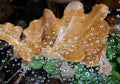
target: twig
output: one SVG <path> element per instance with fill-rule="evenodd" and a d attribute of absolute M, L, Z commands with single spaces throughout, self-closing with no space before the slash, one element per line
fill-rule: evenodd
<path fill-rule="evenodd" d="M 12 77 L 11 77 L 6 81 L 5 82 L 5 83 L 9 83 L 9 81 L 13 79 L 19 72 L 19 71 L 23 69 L 21 67 L 18 71 L 17 69 L 17 72 L 12 75 Z"/>
<path fill-rule="evenodd" d="M 15 81 L 13 84 L 19 84 L 20 80 L 22 79 L 26 72 L 26 70 L 24 70 Z"/>
<path fill-rule="evenodd" d="M 4 65 L 5 65 L 6 61 L 8 58 L 7 56 L 5 59 L 5 61 L 0 67 L 0 72 L 2 70 Z"/>

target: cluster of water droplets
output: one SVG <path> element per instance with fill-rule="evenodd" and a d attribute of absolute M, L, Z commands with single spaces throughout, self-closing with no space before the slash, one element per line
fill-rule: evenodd
<path fill-rule="evenodd" d="M 20 68 L 21 64 L 20 59 L 18 59 L 13 56 L 14 55 L 13 52 L 13 48 L 12 50 L 13 47 L 9 45 L 8 44 L 7 42 L 0 40 L 0 57 L 1 55 L 0 60 L 0 71 L 3 75 L 5 77 L 0 78 L 2 80 L 0 82 L 2 82 L 6 81 L 6 83 L 10 81 L 12 79 L 10 78 L 13 74 L 14 76 L 15 71 L 16 73 L 19 68 Z"/>
<path fill-rule="evenodd" d="M 0 63 L 0 73 L 3 73 L 4 77 L 2 78 L 0 77 L 1 82 L 5 82 L 7 83 L 11 81 L 12 79 L 10 78 L 13 78 L 14 80 L 15 74 L 18 78 L 23 73 L 25 68 L 21 67 L 21 59 L 15 58 L 13 52 L 12 46 L 9 46 L 8 43 L 4 42 L 5 41 L 0 41 L 0 56 L 1 54 Z M 27 84 L 31 84 L 33 83 L 37 84 L 41 83 L 41 84 L 46 82 L 47 81 L 51 81 L 47 79 L 53 78 L 51 76 L 47 74 L 47 72 L 42 69 L 35 70 L 30 68 L 26 68 L 25 73 L 23 76 L 24 78 L 21 80 L 25 80 Z M 78 84 L 83 84 L 82 79 L 83 81 L 85 78 L 89 78 L 91 76 L 90 72 L 94 73 L 96 70 L 96 73 L 99 69 L 98 67 L 96 68 L 92 68 L 88 69 L 84 68 L 84 66 L 79 67 L 77 66 L 73 66 L 75 65 L 70 63 L 67 65 L 71 66 L 68 68 L 74 68 L 78 69 L 79 72 L 81 72 L 85 71 L 84 76 L 85 77 L 81 77 L 81 74 L 77 74 L 76 76 L 81 78 L 80 79 L 78 79 L 82 81 L 79 81 Z M 62 68 L 61 66 L 60 71 L 64 73 L 65 73 L 69 72 L 70 69 L 66 68 Z M 102 77 L 101 77 L 97 77 L 101 75 L 97 75 L 97 73 L 93 78 L 92 80 L 97 80 L 99 79 L 97 78 L 102 78 L 98 80 L 102 80 L 101 81 L 101 84 L 103 80 Z M 120 29 L 120 25 L 116 25 L 115 27 L 118 32 Z M 97 53 L 97 51 L 100 51 L 98 50 L 94 51 L 96 52 L 92 52 L 94 50 L 91 50 L 91 52 L 86 54 L 91 55 L 91 53 Z M 98 38 L 95 43 L 97 44 L 101 43 L 100 42 L 99 38 Z M 93 46 L 93 44 L 89 44 L 85 42 L 87 44 L 84 46 L 88 47 L 86 46 Z M 116 18 L 120 19 L 120 14 L 118 14 L 117 13 Z M 75 81 L 75 80 L 74 76 L 73 78 L 69 79 L 69 81 Z M 93 39 L 95 39 L 95 37 L 93 37 L 89 39 L 89 41 Z M 92 27 L 91 30 L 92 31 L 93 31 L 96 29 Z M 105 26 L 101 25 L 100 24 L 100 28 L 102 28 Z M 79 37 L 75 37 L 74 40 L 77 40 L 78 38 Z M 49 37 L 51 36 L 46 36 L 47 39 L 51 38 Z M 115 9 L 119 12 L 120 12 L 120 9 Z M 67 44 L 63 44 L 64 47 L 68 45 Z M 63 51 L 60 53 L 66 53 L 66 54 L 68 53 Z M 52 40 L 49 44 L 53 44 Z M 66 43 L 70 43 L 71 40 L 70 40 Z M 61 79 L 64 80 L 68 80 L 65 78 Z M 89 35 L 86 35 L 86 37 L 89 37 Z M 114 42 L 114 40 L 111 40 L 111 42 Z M 75 51 L 73 50 L 71 49 L 71 51 Z M 74 47 L 74 45 L 71 46 Z M 92 32 L 91 35 L 92 37 Z M 87 50 L 85 51 L 87 52 Z M 93 64 L 93 61 L 92 62 Z M 10 75 L 7 75 L 8 74 Z M 64 77 L 64 74 L 63 75 Z"/>

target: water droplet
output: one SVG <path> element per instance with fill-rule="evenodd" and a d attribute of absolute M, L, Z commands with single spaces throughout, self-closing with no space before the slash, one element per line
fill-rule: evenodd
<path fill-rule="evenodd" d="M 68 53 L 70 52 L 65 52 L 66 55 L 70 54 Z"/>
<path fill-rule="evenodd" d="M 35 59 L 38 60 L 39 60 L 39 56 L 35 56 Z"/>
<path fill-rule="evenodd" d="M 111 14 L 111 11 L 108 11 L 108 14 Z"/>
<path fill-rule="evenodd" d="M 78 38 L 79 37 L 74 37 L 74 40 L 77 40 Z"/>
<path fill-rule="evenodd" d="M 110 42 L 115 42 L 115 40 L 113 39 L 111 39 Z"/>
<path fill-rule="evenodd" d="M 17 63 L 18 66 L 22 64 L 21 63 Z"/>
<path fill-rule="evenodd" d="M 36 79 L 32 78 L 31 77 L 31 81 L 34 81 Z"/>
<path fill-rule="evenodd" d="M 7 66 L 4 66 L 4 68 L 7 68 Z"/>
<path fill-rule="evenodd" d="M 86 17 L 84 16 L 80 17 L 83 19 Z"/>
<path fill-rule="evenodd" d="M 1 44 L 3 42 L 1 41 L 0 41 Z"/>
<path fill-rule="evenodd" d="M 93 61 L 89 61 L 89 64 L 93 64 L 94 62 Z"/>
<path fill-rule="evenodd" d="M 0 50 L 3 50 L 3 48 L 0 48 Z"/>
<path fill-rule="evenodd" d="M 53 43 L 53 41 L 50 41 L 49 44 L 52 45 Z"/>
<path fill-rule="evenodd" d="M 94 69 L 92 68 L 88 70 L 91 72 L 94 72 Z"/>
<path fill-rule="evenodd" d="M 90 76 L 90 73 L 89 72 L 85 72 L 85 76 L 88 77 Z"/>
<path fill-rule="evenodd" d="M 2 63 L 5 63 L 6 60 L 1 60 Z"/>
<path fill-rule="evenodd" d="M 7 42 L 6 44 L 5 42 L 5 46 L 8 46 Z"/>
<path fill-rule="evenodd" d="M 92 32 L 94 29 L 92 26 L 91 28 Z"/>
<path fill-rule="evenodd" d="M 50 37 L 51 36 L 47 36 L 45 37 L 49 39 Z"/>
<path fill-rule="evenodd" d="M 101 21 L 105 19 L 104 18 L 100 18 Z"/>
<path fill-rule="evenodd" d="M 70 38 L 67 42 L 69 43 L 73 41 L 71 40 Z"/>
<path fill-rule="evenodd" d="M 55 32 L 51 32 L 54 34 L 55 34 Z"/>
<path fill-rule="evenodd" d="M 15 59 L 13 60 L 16 62 L 19 60 Z"/>
<path fill-rule="evenodd" d="M 43 44 L 47 44 L 47 42 L 43 42 Z"/>
<path fill-rule="evenodd" d="M 96 40 L 96 43 L 99 44 L 100 42 L 100 40 Z"/>
<path fill-rule="evenodd" d="M 42 84 L 44 81 L 45 80 L 41 80 Z"/>
<path fill-rule="evenodd" d="M 87 40 L 91 41 L 93 39 L 90 38 Z"/>
<path fill-rule="evenodd" d="M 40 84 L 38 82 L 40 81 L 38 81 L 34 84 Z"/>
<path fill-rule="evenodd" d="M 120 25 L 115 25 L 114 27 L 115 31 L 120 31 Z"/>
<path fill-rule="evenodd" d="M 119 12 L 120 12 L 120 9 L 115 9 Z"/>
<path fill-rule="evenodd" d="M 16 64 L 12 64 L 13 68 L 15 65 Z"/>
<path fill-rule="evenodd" d="M 120 16 L 118 13 L 116 16 L 119 20 Z"/>
<path fill-rule="evenodd" d="M 62 45 L 65 47 L 68 45 L 65 43 Z"/>
<path fill-rule="evenodd" d="M 33 71 L 30 73 L 35 74 L 35 72 Z"/>
<path fill-rule="evenodd" d="M 100 28 L 104 28 L 104 25 L 100 25 Z"/>

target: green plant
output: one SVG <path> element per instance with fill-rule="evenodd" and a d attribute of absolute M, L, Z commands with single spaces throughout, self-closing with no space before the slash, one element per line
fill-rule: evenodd
<path fill-rule="evenodd" d="M 73 80 L 72 84 L 97 84 L 101 83 L 106 84 L 119 84 L 120 80 L 120 72 L 117 66 L 120 66 L 120 49 L 118 47 L 118 36 L 115 34 L 111 34 L 108 39 L 108 43 L 107 50 L 106 49 L 107 54 L 106 54 L 108 59 L 109 59 L 112 66 L 112 70 L 110 74 L 108 76 L 104 76 L 96 71 L 95 69 L 91 68 L 87 68 L 84 64 L 76 63 L 75 64 L 74 71 L 75 69 L 74 82 Z"/>
<path fill-rule="evenodd" d="M 33 56 L 32 58 L 32 62 L 30 62 L 29 67 L 33 68 L 34 69 L 38 69 L 42 68 L 42 67 L 45 63 L 45 61 L 43 57 L 39 56 Z"/>
<path fill-rule="evenodd" d="M 116 56 L 118 49 L 118 36 L 115 34 L 113 34 L 109 36 L 108 40 L 107 51 L 106 49 L 108 59 L 111 60 L 116 57 Z"/>
<path fill-rule="evenodd" d="M 30 67 L 34 69 L 39 69 L 43 68 L 49 75 L 56 75 L 58 70 L 57 71 L 57 67 L 58 63 L 57 60 L 53 59 L 44 59 L 44 57 L 40 56 L 33 56 L 32 58 L 32 62 L 30 62 L 29 67 Z"/>
<path fill-rule="evenodd" d="M 75 66 L 74 69 L 75 70 L 74 81 L 71 83 L 76 84 L 80 84 L 91 83 L 89 82 L 93 81 L 94 78 L 97 74 L 93 68 L 86 68 L 88 67 L 83 64 L 79 63 L 75 63 L 74 66 Z"/>
<path fill-rule="evenodd" d="M 108 59 L 109 59 L 112 66 L 112 70 L 110 74 L 107 76 L 103 76 L 102 74 L 98 73 L 99 67 L 88 67 L 85 65 L 79 62 L 73 63 L 75 72 L 74 75 L 74 80 L 71 81 L 71 84 L 97 84 L 101 83 L 106 84 L 119 84 L 120 80 L 120 72 L 118 68 L 116 67 L 119 66 L 120 66 L 120 51 L 119 53 L 120 49 L 118 47 L 118 36 L 115 34 L 111 34 L 113 35 L 110 35 L 108 39 L 108 43 L 107 50 L 106 49 L 107 54 L 106 54 Z M 32 62 L 28 65 L 32 68 L 37 69 L 43 68 L 49 75 L 53 75 L 53 76 L 57 75 L 58 71 L 58 61 L 54 59 L 45 59 L 44 57 L 40 56 L 33 56 L 32 58 Z"/>

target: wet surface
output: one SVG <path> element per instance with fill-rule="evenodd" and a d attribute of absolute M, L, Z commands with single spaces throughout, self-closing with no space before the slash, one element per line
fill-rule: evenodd
<path fill-rule="evenodd" d="M 49 6 L 47 1 L 45 0 L 1 0 L 0 3 L 0 23 L 10 22 L 16 25 L 19 25 L 23 27 L 24 28 L 28 26 L 30 21 L 37 19 L 41 17 L 45 8 L 49 8 L 49 9 L 53 10 L 54 14 L 58 17 L 62 17 L 64 8 L 66 7 L 67 3 L 63 4 L 51 2 L 49 2 L 53 5 Z M 22 62 L 20 58 L 14 58 L 13 46 L 4 41 L 0 41 L 0 83 L 8 82 L 10 84 L 15 83 L 13 84 L 17 84 L 18 81 L 19 83 L 20 84 L 39 84 L 37 83 L 44 84 L 62 84 L 60 80 L 58 79 L 53 79 L 51 76 L 49 79 L 47 72 L 42 69 L 36 70 L 32 69 L 28 69 L 26 73 L 23 73 L 23 77 L 18 74 L 22 74 L 23 70 L 22 68 L 21 70 L 21 64 Z M 120 4 L 119 0 L 117 0 L 114 2 L 115 0 L 91 0 L 93 1 L 87 0 L 80 0 L 84 5 L 85 11 L 86 13 L 90 12 L 93 6 L 97 3 L 103 3 L 109 6 L 110 8 L 110 10 L 106 20 L 109 24 L 111 27 L 111 33 L 117 33 L 120 37 Z M 13 77 L 11 80 L 10 78 L 13 76 Z M 119 71 L 120 71 L 119 67 L 118 70 Z M 120 43 L 120 40 L 119 41 Z"/>

